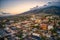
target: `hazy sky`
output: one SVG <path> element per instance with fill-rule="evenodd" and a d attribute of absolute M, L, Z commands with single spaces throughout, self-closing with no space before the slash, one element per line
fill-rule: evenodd
<path fill-rule="evenodd" d="M 48 2 L 53 2 L 58 1 L 60 0 L 0 0 L 0 13 L 1 11 L 13 14 L 16 14 L 24 12 L 30 9 L 31 8 L 32 8 L 38 5 L 38 6 L 42 6 Z"/>

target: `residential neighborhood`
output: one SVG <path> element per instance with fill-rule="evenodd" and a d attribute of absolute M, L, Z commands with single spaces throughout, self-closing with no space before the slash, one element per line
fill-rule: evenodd
<path fill-rule="evenodd" d="M 5 24 L 2 26 L 3 28 L 0 29 L 0 31 L 2 31 L 0 32 L 0 39 L 2 39 L 3 38 L 4 40 L 40 40 L 41 39 L 41 40 L 59 40 L 60 37 L 60 19 L 59 19 L 59 16 L 58 17 L 57 16 L 52 16 L 52 15 L 45 15 L 43 18 L 42 16 L 39 17 L 39 16 L 36 15 L 31 15 L 30 18 L 28 20 L 24 20 L 24 21 L 18 21 L 18 22 L 15 21 L 15 22 L 13 20 L 10 20 L 8 21 L 8 19 L 3 20 L 3 22 L 5 22 Z M 0 21 L 2 23 L 2 20 Z M 2 32 L 2 33 L 1 32 Z"/>

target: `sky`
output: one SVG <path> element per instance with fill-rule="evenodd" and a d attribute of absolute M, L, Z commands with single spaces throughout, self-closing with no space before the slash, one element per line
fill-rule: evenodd
<path fill-rule="evenodd" d="M 38 5 L 38 6 L 42 6 L 48 3 L 49 2 L 55 2 L 60 1 L 60 0 L 0 0 L 0 12 L 4 12 L 13 14 L 17 14 L 27 11 L 31 8 L 32 8 Z"/>

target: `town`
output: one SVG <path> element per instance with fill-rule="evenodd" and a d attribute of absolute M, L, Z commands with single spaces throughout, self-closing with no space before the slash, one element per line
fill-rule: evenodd
<path fill-rule="evenodd" d="M 41 15 L 37 14 L 39 15 L 31 14 L 33 15 L 27 15 L 20 17 L 18 17 L 14 19 L 15 18 L 9 19 L 6 18 L 4 19 L 1 18 L 0 23 L 0 39 L 9 40 L 60 40 L 60 17 L 59 16 L 51 15 L 44 15 L 46 14 Z"/>

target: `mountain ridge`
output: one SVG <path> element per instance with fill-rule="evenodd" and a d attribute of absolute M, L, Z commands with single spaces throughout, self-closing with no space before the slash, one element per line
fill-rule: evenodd
<path fill-rule="evenodd" d="M 30 11 L 32 10 L 22 13 L 22 15 L 27 14 L 32 14 L 33 13 L 34 14 L 43 13 L 47 13 L 51 14 L 49 13 L 53 14 L 60 15 L 60 7 L 58 6 L 51 6 L 43 8 L 34 10 Z"/>

